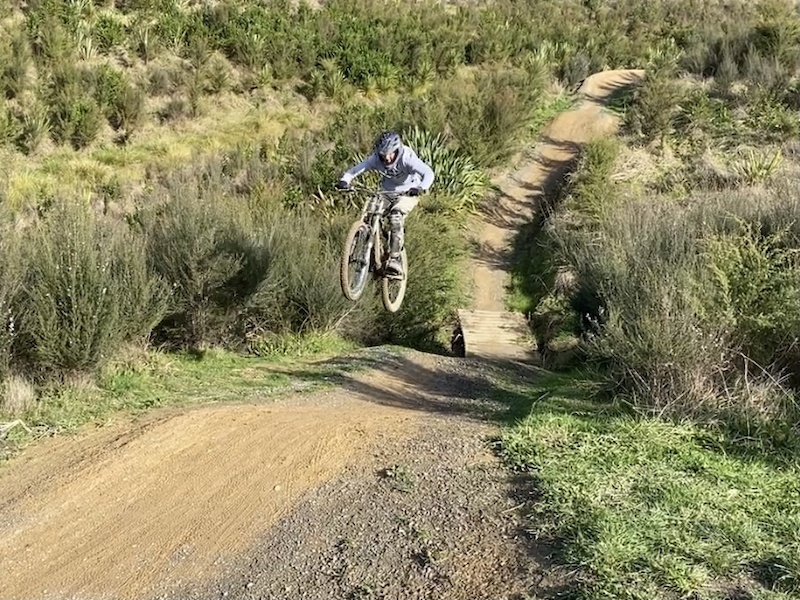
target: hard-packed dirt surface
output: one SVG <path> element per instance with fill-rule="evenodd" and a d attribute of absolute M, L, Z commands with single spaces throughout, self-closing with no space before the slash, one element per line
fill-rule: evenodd
<path fill-rule="evenodd" d="M 502 467 L 492 450 L 504 406 L 497 396 L 490 367 L 485 363 L 410 353 L 401 359 L 387 355 L 374 370 L 348 375 L 336 391 L 291 395 L 281 399 L 189 409 L 159 410 L 136 420 L 126 420 L 39 443 L 0 469 L 0 600 L 195 598 L 405 598 L 487 599 L 540 597 L 560 582 L 547 561 L 548 549 L 527 538 L 520 523 L 530 491 Z M 582 91 L 587 100 L 578 110 L 553 122 L 536 160 L 522 166 L 505 188 L 507 196 L 496 208 L 493 221 L 515 223 L 515 214 L 531 211 L 535 198 L 574 156 L 574 149 L 596 128 L 609 127 L 596 100 L 636 74 L 613 72 L 590 78 Z M 501 292 L 504 263 L 500 261 L 477 279 L 478 303 Z M 500 233 L 488 227 L 484 241 L 493 253 L 503 255 L 510 242 L 507 223 Z"/>
<path fill-rule="evenodd" d="M 408 434 L 384 438 L 358 461 L 325 484 L 309 493 L 248 552 L 248 563 L 227 563 L 217 581 L 173 590 L 163 598 L 201 600 L 224 597 L 255 599 L 297 598 L 343 600 L 355 598 L 406 599 L 440 598 L 461 599 L 505 599 L 533 597 L 557 583 L 549 571 L 548 548 L 530 539 L 523 526 L 524 508 L 531 498 L 528 486 L 516 481 L 500 463 L 493 450 L 497 429 L 494 419 L 509 408 L 495 398 L 491 367 L 479 362 L 412 354 L 396 364 L 409 381 L 435 372 L 437 381 L 407 397 L 384 397 L 385 403 L 413 405 L 422 412 Z"/>
<path fill-rule="evenodd" d="M 243 551 L 310 490 L 334 476 L 382 437 L 405 434 L 416 417 L 407 411 L 376 405 L 357 396 L 337 392 L 310 398 L 310 403 L 301 397 L 255 405 L 219 406 L 180 412 L 161 412 L 138 422 L 112 425 L 74 438 L 44 442 L 15 461 L 2 474 L 0 493 L 0 598 L 145 598 L 167 582 L 200 579 L 212 574 L 216 561 Z"/>

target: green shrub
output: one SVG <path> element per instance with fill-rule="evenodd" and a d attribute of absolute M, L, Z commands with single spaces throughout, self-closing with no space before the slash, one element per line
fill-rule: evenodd
<path fill-rule="evenodd" d="M 86 87 L 91 84 L 95 74 L 88 71 L 80 71 L 72 66 L 59 66 L 51 72 L 46 89 L 46 99 L 49 110 L 50 133 L 53 141 L 59 144 L 71 143 L 76 150 L 91 144 L 98 134 L 102 123 L 102 113 L 95 100 L 87 92 Z"/>
<path fill-rule="evenodd" d="M 212 93 L 216 94 L 225 90 L 230 86 L 232 79 L 231 71 L 229 63 L 222 56 L 216 55 L 211 58 L 206 74 L 206 81 L 208 90 Z"/>
<path fill-rule="evenodd" d="M 12 39 L 6 56 L 0 55 L 0 64 L 2 68 L 0 72 L 0 87 L 5 97 L 10 99 L 19 98 L 28 87 L 28 72 L 31 62 L 31 53 L 27 38 L 19 31 Z"/>
<path fill-rule="evenodd" d="M 427 214 L 419 207 L 406 220 L 405 244 L 408 256 L 408 285 L 405 298 L 400 310 L 394 314 L 379 315 L 379 335 L 385 327 L 385 335 L 390 342 L 428 350 L 442 351 L 449 341 L 442 338 L 443 333 L 450 334 L 453 329 L 456 311 L 467 304 L 464 262 L 466 258 L 466 241 L 447 215 Z"/>
<path fill-rule="evenodd" d="M 18 138 L 19 132 L 19 125 L 13 113 L 5 107 L 0 107 L 0 146 L 13 143 Z"/>
<path fill-rule="evenodd" d="M 586 144 L 580 153 L 577 169 L 570 178 L 567 190 L 566 208 L 587 220 L 598 220 L 614 203 L 617 193 L 610 179 L 619 151 L 619 144 L 614 138 L 601 138 Z"/>
<path fill-rule="evenodd" d="M 540 83 L 524 72 L 493 70 L 479 76 L 472 84 L 455 82 L 446 90 L 443 102 L 448 125 L 461 150 L 472 157 L 479 166 L 492 167 L 507 159 L 516 149 L 521 134 L 527 129 L 533 109 L 541 90 Z"/>
<path fill-rule="evenodd" d="M 150 95 L 159 96 L 165 95 L 175 90 L 169 73 L 166 68 L 157 65 L 153 65 L 148 69 L 147 82 L 147 91 Z"/>
<path fill-rule="evenodd" d="M 706 254 L 714 280 L 715 293 L 712 310 L 715 317 L 724 322 L 731 335 L 731 343 L 759 366 L 772 367 L 776 362 L 780 368 L 788 368 L 799 376 L 800 369 L 791 361 L 800 354 L 793 349 L 800 337 L 800 265 L 797 248 L 787 242 L 788 231 L 779 231 L 765 236 L 752 224 L 740 221 L 740 230 L 710 237 L 706 243 Z"/>
<path fill-rule="evenodd" d="M 771 93 L 759 91 L 755 93 L 747 108 L 747 118 L 744 123 L 751 131 L 756 140 L 764 142 L 784 141 L 797 138 L 800 133 L 800 120 L 796 112 L 784 105 L 778 97 Z"/>
<path fill-rule="evenodd" d="M 111 108 L 115 106 L 120 95 L 127 86 L 127 78 L 123 72 L 107 64 L 102 64 L 92 71 L 90 75 L 92 81 L 93 97 L 107 115 Z"/>
<path fill-rule="evenodd" d="M 72 62 L 75 47 L 64 26 L 55 16 L 51 15 L 40 20 L 28 18 L 29 37 L 34 54 L 38 61 L 46 65 L 57 65 Z"/>
<path fill-rule="evenodd" d="M 158 117 L 161 123 L 177 120 L 188 115 L 189 111 L 189 108 L 185 99 L 181 97 L 175 97 L 170 99 L 162 109 L 158 111 Z"/>
<path fill-rule="evenodd" d="M 231 315 L 227 310 L 235 293 L 231 286 L 242 266 L 244 257 L 237 243 L 239 234 L 237 220 L 246 218 L 241 208 L 237 209 L 235 200 L 223 195 L 213 183 L 203 182 L 204 175 L 188 171 L 170 176 L 165 187 L 148 200 L 149 207 L 140 214 L 147 240 L 148 258 L 151 269 L 166 281 L 172 291 L 172 301 L 169 317 L 158 327 L 156 334 L 159 339 L 180 346 L 201 346 L 207 343 L 224 341 L 230 335 Z"/>
<path fill-rule="evenodd" d="M 17 138 L 17 146 L 26 154 L 31 154 L 35 152 L 41 143 L 47 136 L 51 129 L 51 124 L 47 109 L 43 106 L 39 104 L 35 104 L 22 113 L 19 134 Z"/>
<path fill-rule="evenodd" d="M 442 134 L 435 135 L 416 127 L 403 133 L 402 137 L 405 143 L 412 147 L 421 159 L 431 166 L 435 174 L 434 205 L 448 211 L 458 213 L 475 210 L 479 202 L 488 191 L 489 183 L 487 175 L 473 163 L 470 157 L 450 147 Z M 431 208 L 432 204 L 429 200 L 427 206 Z"/>
<path fill-rule="evenodd" d="M 366 294 L 357 306 L 345 299 L 341 291 L 339 279 L 339 265 L 344 240 L 352 218 L 340 217 L 331 224 L 308 211 L 290 212 L 276 208 L 260 228 L 260 253 L 267 259 L 259 261 L 265 267 L 255 292 L 247 299 L 246 328 L 252 338 L 259 334 L 324 332 L 339 331 L 361 340 L 366 338 L 371 327 L 371 314 L 377 304 Z"/>
<path fill-rule="evenodd" d="M 144 94 L 139 88 L 128 85 L 121 92 L 117 97 L 109 116 L 109 122 L 114 129 L 122 132 L 122 140 L 126 143 L 141 124 L 145 115 Z"/>
<path fill-rule="evenodd" d="M 3 221 L 1 226 L 0 247 L 3 259 L 0 263 L 0 380 L 5 380 L 9 374 L 12 363 L 12 346 L 19 330 L 19 312 L 20 307 L 19 296 L 22 289 L 22 282 L 23 273 L 20 251 L 20 238 L 14 230 L 13 221 L 3 214 Z"/>
<path fill-rule="evenodd" d="M 68 125 L 64 126 L 69 128 L 69 140 L 74 149 L 78 150 L 84 148 L 93 142 L 97 136 L 102 125 L 102 117 L 100 109 L 94 101 L 90 99 L 81 99 L 69 108 L 68 119 Z"/>
<path fill-rule="evenodd" d="M 158 39 L 150 25 L 145 23 L 140 23 L 135 26 L 131 38 L 131 45 L 134 53 L 138 55 L 145 64 L 153 60 L 157 55 L 159 47 Z"/>
<path fill-rule="evenodd" d="M 142 240 L 118 224 L 97 222 L 86 207 L 73 202 L 57 202 L 26 235 L 25 252 L 25 286 L 21 296 L 20 332 L 15 343 L 19 355 L 36 375 L 49 376 L 72 371 L 91 371 L 112 355 L 123 341 L 141 339 L 160 318 L 163 310 L 163 287 L 148 273 Z"/>
<path fill-rule="evenodd" d="M 126 40 L 126 33 L 125 26 L 114 14 L 102 13 L 98 17 L 92 28 L 93 39 L 96 41 L 98 49 L 104 54 L 108 54 L 110 50 L 124 45 Z"/>
<path fill-rule="evenodd" d="M 288 157 L 285 161 L 283 171 L 289 185 L 286 191 L 285 203 L 292 207 L 305 205 L 320 197 L 320 192 L 326 193 L 345 168 L 358 159 L 350 148 L 343 143 L 331 144 L 313 134 L 307 134 L 298 138 L 287 135 L 281 141 L 280 151 L 282 155 Z M 349 198 L 335 197 L 333 204 L 326 209 L 336 212 L 347 210 Z"/>
<path fill-rule="evenodd" d="M 633 105 L 626 115 L 626 125 L 630 131 L 640 136 L 647 142 L 658 140 L 663 144 L 666 138 L 672 133 L 684 96 L 684 92 L 680 86 L 674 79 L 674 74 L 669 70 L 656 70 L 645 75 L 644 81 L 636 92 Z"/>

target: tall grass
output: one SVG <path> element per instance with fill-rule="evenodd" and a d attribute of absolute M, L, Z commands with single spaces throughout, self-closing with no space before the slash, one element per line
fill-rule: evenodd
<path fill-rule="evenodd" d="M 0 264 L 0 380 L 5 378 L 11 373 L 12 359 L 12 345 L 19 331 L 20 321 L 18 298 L 23 285 L 23 273 L 20 252 L 20 239 L 7 219 L 2 224 L 2 236 L 0 240 L 0 250 L 4 259 Z"/>
<path fill-rule="evenodd" d="M 584 159 L 581 173 L 575 179 L 566 203 L 558 210 L 546 228 L 548 241 L 556 247 L 555 265 L 569 270 L 577 282 L 569 298 L 587 341 L 585 347 L 589 359 L 602 368 L 610 388 L 628 398 L 643 411 L 674 416 L 747 423 L 747 427 L 788 427 L 799 418 L 791 387 L 799 385 L 797 344 L 800 337 L 797 316 L 800 306 L 800 242 L 795 221 L 800 197 L 789 189 L 696 194 L 679 202 L 664 196 L 653 198 L 617 193 L 615 202 L 606 202 L 601 213 L 594 208 L 601 199 L 585 181 L 609 179 L 609 161 L 595 162 Z M 597 143 L 586 150 L 585 157 L 597 155 Z"/>

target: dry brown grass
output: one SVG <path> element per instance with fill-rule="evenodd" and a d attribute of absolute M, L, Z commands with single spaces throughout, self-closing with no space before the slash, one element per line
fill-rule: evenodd
<path fill-rule="evenodd" d="M 4 380 L 2 384 L 2 396 L 0 396 L 0 413 L 13 417 L 21 416 L 33 409 L 36 404 L 36 394 L 34 386 L 25 378 L 17 375 L 11 375 Z"/>
<path fill-rule="evenodd" d="M 286 91 L 260 90 L 248 98 L 229 91 L 203 98 L 203 114 L 196 119 L 182 119 L 167 125 L 160 125 L 152 118 L 139 130 L 127 146 L 113 144 L 111 133 L 81 152 L 67 147 L 44 147 L 33 156 L 25 156 L 17 152 L 0 149 L 0 164 L 4 164 L 4 172 L 0 182 L 0 195 L 14 210 L 37 205 L 40 198 L 91 192 L 112 179 L 118 180 L 124 189 L 135 189 L 143 184 L 149 173 L 178 168 L 197 158 L 250 141 L 277 141 L 288 128 L 302 130 L 315 127 L 322 116 L 316 113 L 304 99 Z M 148 112 L 156 112 L 167 99 L 148 100 Z"/>

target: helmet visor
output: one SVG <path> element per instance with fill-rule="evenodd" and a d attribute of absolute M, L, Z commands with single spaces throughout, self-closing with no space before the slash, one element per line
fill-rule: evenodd
<path fill-rule="evenodd" d="M 393 151 L 388 153 L 379 153 L 379 157 L 382 163 L 387 166 L 393 163 L 397 156 L 398 150 Z"/>

